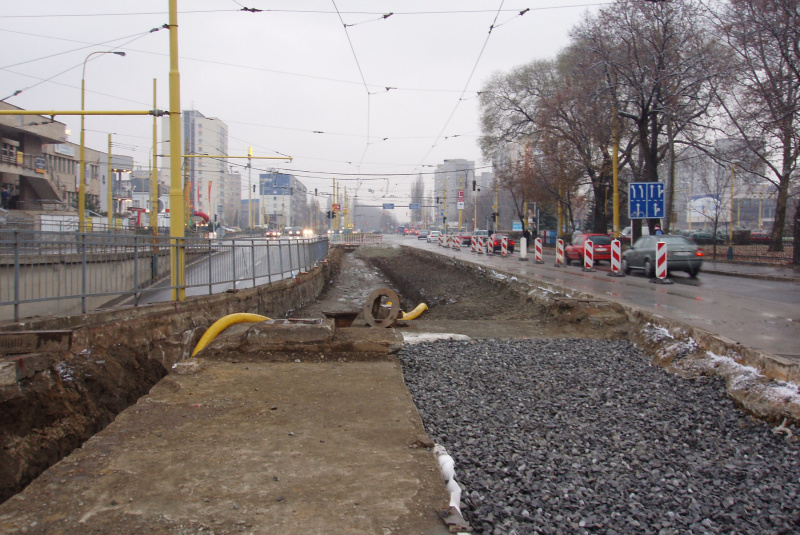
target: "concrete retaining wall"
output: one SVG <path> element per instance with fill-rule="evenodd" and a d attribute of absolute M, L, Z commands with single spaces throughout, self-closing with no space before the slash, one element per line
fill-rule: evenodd
<path fill-rule="evenodd" d="M 122 309 L 100 310 L 83 315 L 32 318 L 24 321 L 0 323 L 0 330 L 4 337 L 30 337 L 32 332 L 70 331 L 67 349 L 13 355 L 11 348 L 20 346 L 11 342 L 0 345 L 7 352 L 0 357 L 0 502 L 16 493 L 46 469 L 111 422 L 115 416 L 144 394 L 177 363 L 189 357 L 197 341 L 213 322 L 226 315 L 239 312 L 257 313 L 271 317 L 283 316 L 319 295 L 338 263 L 339 250 L 331 250 L 328 259 L 309 272 L 268 285 L 218 295 L 191 298 L 183 302 L 153 304 Z"/>

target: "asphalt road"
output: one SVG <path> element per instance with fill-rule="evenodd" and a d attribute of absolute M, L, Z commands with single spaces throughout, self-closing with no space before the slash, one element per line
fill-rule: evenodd
<path fill-rule="evenodd" d="M 620 302 L 664 317 L 684 322 L 723 336 L 754 349 L 800 362 L 800 282 L 765 280 L 701 272 L 695 280 L 684 273 L 671 274 L 672 285 L 652 284 L 649 279 L 637 273 L 624 277 L 610 277 L 608 264 L 598 266 L 596 272 L 586 272 L 579 266 L 555 267 L 553 255 L 544 255 L 544 264 L 535 264 L 533 255 L 529 253 L 527 262 L 520 261 L 518 251 L 508 257 L 482 255 L 471 253 L 468 247 L 457 251 L 409 237 L 397 236 L 385 236 L 385 242 L 421 248 L 503 270 L 519 276 L 541 281 Z"/>

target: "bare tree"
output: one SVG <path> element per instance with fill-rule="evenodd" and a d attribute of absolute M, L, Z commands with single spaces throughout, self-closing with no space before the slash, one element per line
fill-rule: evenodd
<path fill-rule="evenodd" d="M 633 0 L 619 0 L 610 7 L 600 11 L 596 17 L 588 19 L 572 33 L 574 37 L 589 44 L 594 60 L 604 66 L 619 117 L 631 122 L 636 132 L 637 144 L 630 147 L 637 152 L 627 155 L 635 181 L 659 182 L 659 166 L 669 154 L 669 137 L 673 140 L 699 123 L 706 115 L 713 98 L 713 83 L 719 72 L 719 51 L 703 23 L 704 19 L 695 1 L 687 0 L 676 2 L 644 2 Z M 641 220 L 634 220 L 633 225 L 634 239 L 641 233 Z M 666 127 L 669 121 L 672 129 L 667 137 Z M 652 231 L 657 221 L 652 219 L 649 223 Z"/>
<path fill-rule="evenodd" d="M 728 118 L 732 135 L 744 139 L 748 148 L 764 165 L 764 178 L 774 185 L 777 191 L 776 212 L 772 230 L 771 251 L 783 251 L 782 235 L 786 224 L 787 207 L 791 192 L 792 181 L 796 180 L 800 150 L 800 35 L 800 13 L 797 0 L 730 0 L 724 3 L 715 1 L 709 6 L 718 28 L 735 58 L 736 85 L 717 88 L 717 93 Z M 795 250 L 800 239 L 795 232 Z"/>

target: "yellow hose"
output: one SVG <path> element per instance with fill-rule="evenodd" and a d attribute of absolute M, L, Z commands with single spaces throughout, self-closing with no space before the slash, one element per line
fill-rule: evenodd
<path fill-rule="evenodd" d="M 231 325 L 239 323 L 254 323 L 272 319 L 258 314 L 246 313 L 235 313 L 226 316 L 218 320 L 210 326 L 201 338 L 192 353 L 192 357 L 208 345 L 221 333 Z"/>
<path fill-rule="evenodd" d="M 426 303 L 421 303 L 410 312 L 408 313 L 403 313 L 401 320 L 413 320 L 419 317 L 424 311 L 428 310 Z"/>

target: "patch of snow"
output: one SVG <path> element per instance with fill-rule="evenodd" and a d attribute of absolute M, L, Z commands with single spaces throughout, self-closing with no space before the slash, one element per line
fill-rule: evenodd
<path fill-rule="evenodd" d="M 458 340 L 465 341 L 470 340 L 470 337 L 461 334 L 449 333 L 403 333 L 404 343 L 410 345 L 441 340 Z"/>
<path fill-rule="evenodd" d="M 62 382 L 72 382 L 74 379 L 73 374 L 73 370 L 64 362 L 60 362 L 54 366 L 55 370 Z"/>

